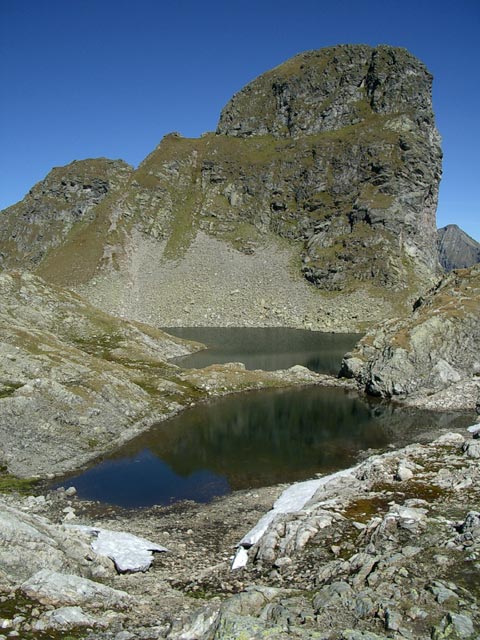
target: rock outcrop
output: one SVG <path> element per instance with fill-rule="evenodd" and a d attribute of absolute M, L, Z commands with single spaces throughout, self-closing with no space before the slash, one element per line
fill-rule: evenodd
<path fill-rule="evenodd" d="M 187 353 L 201 346 L 169 336 L 155 329 L 122 321 L 96 309 L 74 294 L 48 285 L 34 275 L 14 273 L 0 273 L 0 288 L 2 303 L 0 310 L 0 462 L 12 473 L 23 476 L 44 475 L 77 467 L 103 449 L 135 435 L 155 409 L 148 388 L 149 370 L 158 374 L 157 394 L 164 392 L 159 402 L 166 414 L 175 409 L 176 399 L 182 397 L 182 389 L 168 379 L 171 368 L 166 363 L 167 358 Z"/>
<path fill-rule="evenodd" d="M 399 451 L 369 458 L 346 475 L 326 477 L 310 500 L 295 513 L 277 514 L 271 521 L 266 532 L 249 552 L 255 567 L 247 576 L 262 575 L 265 585 L 251 587 L 222 604 L 208 630 L 215 639 L 246 637 L 305 638 L 356 640 L 392 637 L 421 638 L 475 638 L 479 628 L 477 599 L 478 595 L 478 552 L 480 541 L 480 515 L 475 508 L 461 512 L 459 497 L 464 495 L 469 506 L 475 504 L 467 487 L 472 487 L 479 475 L 478 465 L 464 453 L 466 442 L 459 433 L 449 433 L 428 445 L 412 445 Z M 400 479 L 398 469 L 408 469 L 411 474 Z M 204 609 L 197 617 L 207 618 Z M 471 572 L 472 582 L 464 578 Z"/>
<path fill-rule="evenodd" d="M 405 319 L 387 321 L 369 332 L 362 338 L 353 352 L 346 355 L 342 364 L 341 375 L 356 378 L 367 393 L 388 397 L 406 397 L 410 401 L 428 406 L 434 394 L 437 407 L 467 406 L 474 410 L 480 390 L 480 264 L 469 269 L 454 271 L 442 279 L 430 293 L 418 301 L 411 316 Z"/>
<path fill-rule="evenodd" d="M 222 112 L 216 133 L 189 140 L 170 133 L 135 171 L 119 161 L 82 161 L 54 171 L 20 203 L 4 211 L 0 237 L 0 252 L 4 268 L 31 268 L 53 283 L 75 287 L 103 309 L 158 324 L 239 324 L 307 326 L 320 329 L 351 330 L 399 313 L 426 287 L 431 286 L 437 270 L 435 210 L 441 170 L 440 138 L 435 126 L 431 102 L 431 76 L 424 65 L 403 49 L 385 46 L 344 45 L 301 54 L 254 80 L 231 99 Z M 240 314 L 233 291 L 245 292 L 245 315 Z"/>
<path fill-rule="evenodd" d="M 471 267 L 480 261 L 480 244 L 472 238 L 456 225 L 451 224 L 437 230 L 437 238 L 440 263 L 446 271 L 450 271 L 454 269 Z"/>
<path fill-rule="evenodd" d="M 113 563 L 94 554 L 84 538 L 61 526 L 56 525 L 33 513 L 26 511 L 28 505 L 33 510 L 37 503 L 33 495 L 30 502 L 19 505 L 14 502 L 13 506 L 0 497 L 0 555 L 1 561 L 0 580 L 17 586 L 38 572 L 46 569 L 57 572 L 75 573 L 79 576 L 90 578 L 104 578 L 113 573 Z M 41 501 L 45 503 L 45 496 Z"/>

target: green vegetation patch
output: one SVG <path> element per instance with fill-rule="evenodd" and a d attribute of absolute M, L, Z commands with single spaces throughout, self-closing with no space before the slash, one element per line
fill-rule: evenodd
<path fill-rule="evenodd" d="M 117 333 L 106 334 L 99 335 L 93 335 L 86 337 L 78 337 L 74 338 L 74 342 L 77 347 L 88 354 L 108 360 L 114 359 L 111 356 L 111 351 L 120 347 L 124 339 L 124 335 Z"/>
<path fill-rule="evenodd" d="M 388 209 L 394 203 L 394 197 L 381 191 L 371 183 L 366 183 L 362 188 L 359 198 L 359 203 L 368 205 L 371 209 Z"/>
<path fill-rule="evenodd" d="M 27 599 L 18 589 L 17 591 L 5 597 L 0 596 L 0 617 L 7 621 L 19 616 L 23 616 L 26 623 L 30 625 L 38 619 L 38 609 L 44 609 L 38 602 Z M 83 628 L 76 627 L 66 630 L 54 630 L 42 631 L 20 628 L 20 634 L 11 637 L 21 638 L 21 640 L 81 640 L 87 636 L 87 629 Z M 7 627 L 1 630 L 9 635 L 10 629 Z M 37 609 L 34 615 L 32 609 Z"/>
<path fill-rule="evenodd" d="M 194 184 L 184 197 L 178 195 L 175 201 L 174 213 L 172 217 L 169 237 L 164 252 L 164 257 L 168 260 L 177 259 L 183 256 L 196 236 L 197 225 L 196 214 L 198 213 L 200 198 L 200 192 L 196 190 Z"/>
<path fill-rule="evenodd" d="M 0 493 L 17 493 L 21 495 L 27 495 L 32 493 L 35 486 L 38 481 L 36 480 L 25 478 L 20 478 L 11 474 L 9 474 L 5 466 L 0 466 Z"/>
<path fill-rule="evenodd" d="M 62 244 L 49 251 L 37 270 L 38 274 L 48 281 L 59 285 L 70 286 L 87 282 L 94 274 L 102 261 L 106 244 L 115 245 L 117 254 L 121 251 L 122 239 L 117 231 L 112 228 L 111 215 L 123 191 L 113 190 L 90 212 L 94 219 L 84 219 L 75 224 L 66 237 Z"/>
<path fill-rule="evenodd" d="M 387 494 L 379 493 L 377 489 L 371 492 L 368 497 L 360 498 L 349 503 L 342 513 L 347 518 L 358 522 L 367 523 L 373 516 L 382 515 L 388 511 L 389 505 L 393 498 L 391 493 Z"/>
<path fill-rule="evenodd" d="M 0 385 L 0 399 L 9 397 L 13 395 L 17 389 L 21 388 L 23 385 L 20 383 L 6 382 L 2 382 Z"/>

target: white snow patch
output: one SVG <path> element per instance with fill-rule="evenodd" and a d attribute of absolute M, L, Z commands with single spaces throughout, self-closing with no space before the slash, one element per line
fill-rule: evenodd
<path fill-rule="evenodd" d="M 248 549 L 259 541 L 267 530 L 270 524 L 277 515 L 298 512 L 309 502 L 319 488 L 338 478 L 351 476 L 356 466 L 351 468 L 333 473 L 318 479 L 293 484 L 284 491 L 275 502 L 271 510 L 265 514 L 249 532 L 242 538 L 238 544 L 239 549 L 233 561 L 231 569 L 235 569 L 240 568 L 246 565 L 248 561 Z"/>
<path fill-rule="evenodd" d="M 231 568 L 233 570 L 243 567 L 247 564 L 248 560 L 248 552 L 246 548 L 240 545 L 232 563 Z"/>
<path fill-rule="evenodd" d="M 119 573 L 147 571 L 153 562 L 153 556 L 152 552 L 167 552 L 169 549 L 145 539 L 126 532 L 119 532 L 85 526 L 78 526 L 71 527 L 86 533 L 94 537 L 91 543 L 92 550 L 97 554 L 109 557 L 114 563 Z"/>
<path fill-rule="evenodd" d="M 468 431 L 474 435 L 478 433 L 480 433 L 480 423 L 478 423 L 468 427 L 467 430 Z"/>

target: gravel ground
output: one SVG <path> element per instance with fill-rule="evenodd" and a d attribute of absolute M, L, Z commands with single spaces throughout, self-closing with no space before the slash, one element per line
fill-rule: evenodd
<path fill-rule="evenodd" d="M 363 290 L 350 294 L 342 293 L 341 297 L 323 293 L 304 279 L 294 262 L 299 260 L 298 254 L 278 238 L 270 237 L 264 245 L 255 247 L 251 255 L 236 250 L 227 244 L 199 231 L 181 260 L 166 260 L 163 256 L 165 243 L 151 240 L 139 233 L 133 234 L 126 258 L 118 271 L 103 271 L 101 276 L 76 289 L 93 304 L 116 315 L 149 323 L 157 327 L 180 326 L 280 326 L 328 331 L 347 332 L 358 330 L 359 323 L 378 321 L 392 314 L 392 310 L 377 300 L 369 299 Z"/>

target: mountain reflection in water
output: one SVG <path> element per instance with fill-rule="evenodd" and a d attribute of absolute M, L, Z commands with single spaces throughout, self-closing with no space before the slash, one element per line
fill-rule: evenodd
<path fill-rule="evenodd" d="M 252 392 L 225 397 L 186 410 L 177 416 L 154 427 L 96 466 L 67 481 L 76 487 L 80 497 L 131 507 L 167 504 L 184 499 L 205 502 L 236 489 L 243 489 L 301 480 L 349 466 L 354 463 L 360 449 L 383 448 L 390 444 L 401 445 L 415 440 L 424 432 L 438 427 L 439 416 L 431 413 L 400 410 L 387 405 L 370 404 L 353 394 L 334 388 L 309 387 L 295 389 Z M 465 426 L 469 417 L 441 414 L 445 427 Z"/>

